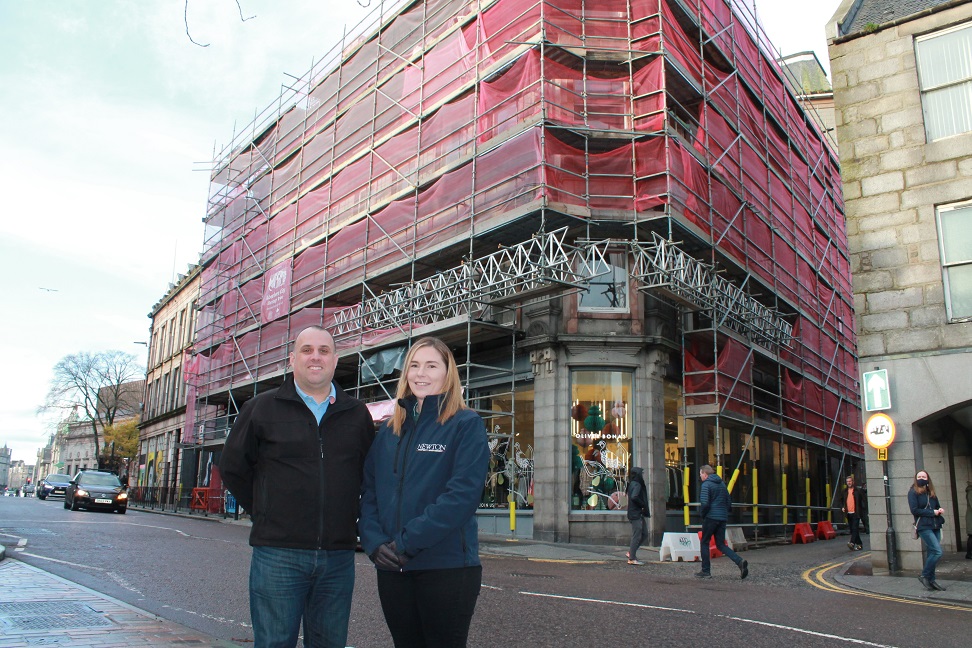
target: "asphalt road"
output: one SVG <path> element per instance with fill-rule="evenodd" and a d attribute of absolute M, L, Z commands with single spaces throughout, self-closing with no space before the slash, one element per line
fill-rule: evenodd
<path fill-rule="evenodd" d="M 517 557 L 484 556 L 484 583 L 470 635 L 469 646 L 683 646 L 699 643 L 751 648 L 789 646 L 968 646 L 972 611 L 863 597 L 815 588 L 802 575 L 808 569 L 850 557 L 843 543 L 815 543 L 797 552 L 784 547 L 744 552 L 751 565 L 751 577 L 740 582 L 736 568 L 723 557 L 713 562 L 713 580 L 699 581 L 693 577 L 698 564 L 668 563 L 631 567 L 621 560 L 585 564 L 532 561 Z M 63 510 L 61 501 L 0 497 L 0 541 L 8 547 L 8 558 L 18 559 L 192 628 L 245 645 L 252 641 L 247 605 L 248 527 L 131 510 L 127 515 Z M 378 603 L 373 570 L 366 556 L 356 555 L 357 577 L 349 643 L 358 648 L 391 646 Z"/>

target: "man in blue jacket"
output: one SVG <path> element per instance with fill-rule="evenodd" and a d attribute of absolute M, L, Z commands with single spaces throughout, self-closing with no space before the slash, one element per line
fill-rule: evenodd
<path fill-rule="evenodd" d="M 700 478 L 702 482 L 700 498 L 700 511 L 702 519 L 701 555 L 702 563 L 701 571 L 695 574 L 699 578 L 711 578 L 710 569 L 710 542 L 714 535 L 716 548 L 736 564 L 740 571 L 741 580 L 748 576 L 748 562 L 740 557 L 725 544 L 725 533 L 731 506 L 730 496 L 724 482 L 709 464 L 700 467 Z"/>

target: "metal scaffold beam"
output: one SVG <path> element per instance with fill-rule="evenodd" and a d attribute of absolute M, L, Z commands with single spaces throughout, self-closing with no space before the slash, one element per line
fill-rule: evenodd
<path fill-rule="evenodd" d="M 336 311 L 333 324 L 336 340 L 368 331 L 395 329 L 405 323 L 424 325 L 460 316 L 481 315 L 489 306 L 516 299 L 529 298 L 550 290 L 555 286 L 575 286 L 586 277 L 571 270 L 571 257 L 564 247 L 566 228 L 536 235 L 527 241 L 503 248 L 492 254 L 473 260 L 394 290 L 374 295 L 355 305 Z M 478 304 L 483 311 L 475 312 L 473 304 Z"/>
<path fill-rule="evenodd" d="M 642 281 L 642 290 L 662 290 L 670 297 L 691 307 L 708 312 L 715 322 L 724 314 L 723 324 L 757 344 L 774 351 L 789 346 L 792 335 L 792 324 L 788 322 L 776 311 L 759 302 L 741 288 L 717 274 L 713 268 L 678 248 L 673 242 L 654 233 L 652 242 L 626 241 L 633 257 L 632 276 Z M 599 243 L 606 246 L 618 244 L 610 241 Z"/>

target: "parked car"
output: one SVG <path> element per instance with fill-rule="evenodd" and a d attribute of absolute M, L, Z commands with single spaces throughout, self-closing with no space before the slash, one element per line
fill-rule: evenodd
<path fill-rule="evenodd" d="M 71 477 L 65 474 L 51 473 L 37 485 L 37 497 L 43 501 L 48 497 L 59 496 L 63 497 L 67 488 L 71 481 Z"/>
<path fill-rule="evenodd" d="M 93 470 L 85 470 L 77 473 L 71 481 L 64 494 L 64 508 L 72 510 L 83 508 L 90 510 L 100 508 L 114 511 L 123 514 L 127 512 L 128 495 L 117 475 L 113 473 Z"/>

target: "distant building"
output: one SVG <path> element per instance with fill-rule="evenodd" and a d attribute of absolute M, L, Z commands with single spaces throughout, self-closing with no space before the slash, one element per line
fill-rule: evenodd
<path fill-rule="evenodd" d="M 154 488 L 167 489 L 166 496 L 177 491 L 181 483 L 190 488 L 194 485 L 197 466 L 195 445 L 183 443 L 187 434 L 185 425 L 186 415 L 187 390 L 185 366 L 190 357 L 188 352 L 195 336 L 196 305 L 199 289 L 199 266 L 193 266 L 172 285 L 164 297 L 154 305 L 150 314 L 151 324 L 142 418 L 139 428 L 138 472 L 130 476 L 132 485 Z"/>
<path fill-rule="evenodd" d="M 888 524 L 882 484 L 884 468 L 889 469 L 893 521 L 901 567 L 915 571 L 922 566 L 921 545 L 909 535 L 912 518 L 905 498 L 917 470 L 928 470 L 947 514 L 942 543 L 946 552 L 957 551 L 965 542 L 966 483 L 972 478 L 972 70 L 968 53 L 972 50 L 972 2 L 936 1 L 845 0 L 831 21 L 830 48 L 836 116 L 853 283 L 861 372 L 886 370 L 887 382 L 880 376 L 864 381 L 865 407 L 888 414 L 897 426 L 886 467 L 869 447 L 864 454 L 869 484 L 872 560 L 877 569 L 888 567 L 885 534 Z"/>
<path fill-rule="evenodd" d="M 833 89 L 825 70 L 814 52 L 807 51 L 784 56 L 779 60 L 786 79 L 797 98 L 802 102 L 804 110 L 810 115 L 828 138 L 836 145 Z"/>
<path fill-rule="evenodd" d="M 0 450 L 0 489 L 8 485 L 10 464 L 11 463 L 12 450 L 5 445 Z"/>

